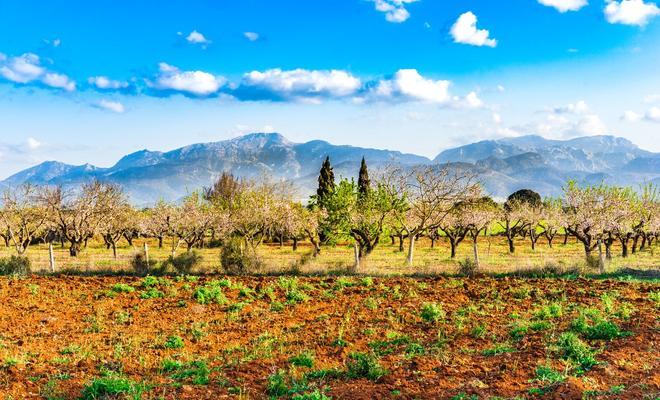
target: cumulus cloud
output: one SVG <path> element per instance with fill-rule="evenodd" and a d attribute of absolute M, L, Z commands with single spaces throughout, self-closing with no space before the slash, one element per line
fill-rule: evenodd
<path fill-rule="evenodd" d="M 45 68 L 40 66 L 40 59 L 36 54 L 30 53 L 26 53 L 20 56 L 9 58 L 6 64 L 0 68 L 0 74 L 5 78 L 11 81 L 19 83 L 27 83 L 39 79 L 45 72 Z"/>
<path fill-rule="evenodd" d="M 610 131 L 606 125 L 597 114 L 593 112 L 585 101 L 582 100 L 562 106 L 548 108 L 545 111 L 546 115 L 545 120 L 523 127 L 522 132 L 534 132 L 544 136 L 560 138 L 566 138 L 578 136 L 606 134 Z"/>
<path fill-rule="evenodd" d="M 497 40 L 490 38 L 490 32 L 485 29 L 477 29 L 477 18 L 475 14 L 469 11 L 460 15 L 460 16 L 451 28 L 450 32 L 454 40 L 454 42 L 476 46 L 481 46 L 496 47 L 497 43 Z"/>
<path fill-rule="evenodd" d="M 420 75 L 416 69 L 402 69 L 397 71 L 391 79 L 381 79 L 372 91 L 376 97 L 388 99 L 400 99 L 421 101 L 433 103 L 448 103 L 451 99 L 449 92 L 450 81 L 446 80 L 437 80 L 427 79 Z"/>
<path fill-rule="evenodd" d="M 409 13 L 405 7 L 407 4 L 412 3 L 419 0 L 372 0 L 375 5 L 375 9 L 380 12 L 385 13 L 385 18 L 388 22 L 397 23 L 401 23 L 406 21 L 410 17 Z"/>
<path fill-rule="evenodd" d="M 649 121 L 654 122 L 660 122 L 660 107 L 654 107 L 656 106 L 652 107 L 645 113 L 644 118 Z"/>
<path fill-rule="evenodd" d="M 642 114 L 634 111 L 629 110 L 624 112 L 620 119 L 630 122 L 637 122 L 642 120 L 652 122 L 660 123 L 660 107 L 656 106 L 653 106 L 646 111 Z"/>
<path fill-rule="evenodd" d="M 179 92 L 196 96 L 207 96 L 216 93 L 225 84 L 226 80 L 224 77 L 214 75 L 210 73 L 202 71 L 182 71 L 175 67 L 165 63 L 159 63 L 159 73 L 154 82 L 149 84 L 153 87 L 160 90 L 166 90 Z"/>
<path fill-rule="evenodd" d="M 244 96 L 278 100 L 290 99 L 299 100 L 319 98 L 337 98 L 350 96 L 360 89 L 361 81 L 348 72 L 341 70 L 314 70 L 298 69 L 292 70 L 271 69 L 261 72 L 255 70 L 244 75 L 238 92 Z"/>
<path fill-rule="evenodd" d="M 28 137 L 26 141 L 26 148 L 31 151 L 35 150 L 41 147 L 42 145 L 42 143 L 36 139 L 32 137 Z"/>
<path fill-rule="evenodd" d="M 552 7 L 558 10 L 559 12 L 564 13 L 570 11 L 576 11 L 582 8 L 588 4 L 588 0 L 538 0 L 539 3 L 546 6 Z"/>
<path fill-rule="evenodd" d="M 9 58 L 3 55 L 0 59 L 0 75 L 6 79 L 15 83 L 26 84 L 34 82 L 39 82 L 44 85 L 55 88 L 71 91 L 75 90 L 76 84 L 66 75 L 49 71 L 45 67 L 41 66 L 39 56 L 33 53 L 25 53 L 23 55 Z"/>
<path fill-rule="evenodd" d="M 650 19 L 660 14 L 660 10 L 655 3 L 646 3 L 642 0 L 624 0 L 620 1 L 606 0 L 607 4 L 604 10 L 605 16 L 607 21 L 612 24 L 620 24 L 638 26 L 645 26 L 650 20 Z"/>
<path fill-rule="evenodd" d="M 373 100 L 402 101 L 414 101 L 430 103 L 460 108 L 479 108 L 483 106 L 483 102 L 478 96 L 476 92 L 471 92 L 464 97 L 454 96 L 451 95 L 449 89 L 451 82 L 447 80 L 435 80 L 423 77 L 416 69 L 400 69 L 390 78 L 382 79 L 370 85 L 367 95 L 368 99 Z"/>
<path fill-rule="evenodd" d="M 54 73 L 46 73 L 43 79 L 43 83 L 51 87 L 63 89 L 67 91 L 74 91 L 76 87 L 75 82 L 71 81 L 66 75 Z"/>
<path fill-rule="evenodd" d="M 584 100 L 580 100 L 575 103 L 571 103 L 566 105 L 552 108 L 552 112 L 556 114 L 584 114 L 589 112 L 589 108 L 587 104 Z"/>
<path fill-rule="evenodd" d="M 244 32 L 244 37 L 250 41 L 254 42 L 255 41 L 259 40 L 260 36 L 258 33 L 254 32 L 251 32 L 247 31 L 249 32 Z"/>
<path fill-rule="evenodd" d="M 113 101 L 102 99 L 98 104 L 99 108 L 117 113 L 122 113 L 126 110 L 123 104 L 117 101 Z"/>
<path fill-rule="evenodd" d="M 123 81 L 113 80 L 105 76 L 96 76 L 88 78 L 88 83 L 93 86 L 99 89 L 123 89 L 129 86 L 128 82 Z"/>
<path fill-rule="evenodd" d="M 629 122 L 636 122 L 642 119 L 643 116 L 634 111 L 630 110 L 624 112 L 624 113 L 621 117 L 621 119 Z"/>
<path fill-rule="evenodd" d="M 210 41 L 201 33 L 195 30 L 192 30 L 186 38 L 187 41 L 191 43 L 198 44 L 210 44 Z"/>

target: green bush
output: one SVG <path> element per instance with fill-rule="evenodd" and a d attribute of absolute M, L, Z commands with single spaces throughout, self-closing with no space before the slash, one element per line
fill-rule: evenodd
<path fill-rule="evenodd" d="M 172 266 L 176 271 L 178 273 L 182 275 L 186 275 L 190 274 L 197 265 L 201 262 L 203 258 L 200 254 L 193 250 L 178 255 L 174 257 L 170 256 L 165 263 L 165 268 Z"/>
<path fill-rule="evenodd" d="M 579 371 L 586 371 L 598 363 L 594 357 L 594 352 L 589 345 L 580 339 L 575 333 L 568 332 L 561 335 L 557 344 L 557 347 L 561 357 L 574 363 L 578 366 Z"/>
<path fill-rule="evenodd" d="M 130 398 L 128 397 L 139 399 L 145 390 L 144 386 L 136 383 L 126 378 L 118 376 L 109 376 L 107 377 L 99 378 L 95 379 L 90 383 L 84 387 L 81 398 L 84 400 L 95 400 L 117 398 Z"/>
<path fill-rule="evenodd" d="M 445 317 L 445 313 L 441 305 L 434 303 L 427 303 L 423 305 L 420 315 L 423 320 L 429 323 L 434 323 Z"/>
<path fill-rule="evenodd" d="M 135 291 L 135 288 L 127 284 L 122 283 L 118 283 L 114 285 L 113 285 L 111 289 L 113 292 L 118 293 L 131 293 Z"/>
<path fill-rule="evenodd" d="M 303 367 L 312 368 L 314 363 L 314 358 L 311 352 L 305 352 L 300 354 L 299 354 L 290 358 L 289 360 L 291 364 L 296 366 Z"/>
<path fill-rule="evenodd" d="M 184 347 L 184 342 L 182 338 L 178 336 L 169 336 L 163 345 L 164 348 L 173 349 L 179 349 Z"/>
<path fill-rule="evenodd" d="M 458 267 L 458 275 L 468 277 L 472 277 L 477 273 L 478 267 L 476 263 L 470 258 L 465 259 L 458 262 L 459 266 Z"/>
<path fill-rule="evenodd" d="M 214 280 L 205 285 L 197 288 L 193 293 L 193 298 L 200 304 L 204 305 L 212 303 L 221 304 L 227 303 L 227 299 L 223 292 L 222 287 L 220 281 Z"/>
<path fill-rule="evenodd" d="M 24 256 L 19 256 L 13 255 L 7 258 L 0 258 L 0 275 L 27 275 L 31 273 L 31 263 L 28 257 Z"/>
<path fill-rule="evenodd" d="M 238 237 L 231 237 L 224 241 L 221 248 L 221 265 L 224 272 L 233 275 L 245 275 L 259 266 L 259 261 L 256 255 L 249 252 L 244 246 L 243 240 Z"/>
<path fill-rule="evenodd" d="M 144 252 L 138 252 L 133 255 L 131 262 L 131 266 L 135 274 L 141 276 L 147 275 L 151 271 L 155 268 L 156 264 L 157 264 L 155 260 L 150 260 L 147 262 Z"/>
<path fill-rule="evenodd" d="M 368 353 L 353 353 L 349 355 L 349 359 L 347 362 L 347 376 L 350 378 L 365 378 L 374 381 L 378 380 L 387 374 L 387 372 L 380 364 L 375 355 Z"/>

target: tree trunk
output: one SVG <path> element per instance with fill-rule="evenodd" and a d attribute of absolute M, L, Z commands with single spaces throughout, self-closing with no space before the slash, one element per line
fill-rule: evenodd
<path fill-rule="evenodd" d="M 585 241 L 583 243 L 585 251 L 585 257 L 588 259 L 590 259 L 591 255 L 591 248 L 589 243 Z"/>
<path fill-rule="evenodd" d="M 394 246 L 395 244 L 395 237 L 394 235 L 390 235 L 391 245 Z"/>
<path fill-rule="evenodd" d="M 283 241 L 283 236 L 281 233 L 279 236 L 279 248 L 281 249 L 283 248 L 283 244 L 284 240 Z"/>
<path fill-rule="evenodd" d="M 569 234 L 569 232 L 567 231 L 565 231 L 563 243 L 563 245 L 567 245 Z"/>
<path fill-rule="evenodd" d="M 431 239 L 431 248 L 434 248 L 435 246 L 435 244 L 436 238 L 434 237 L 429 238 Z"/>
<path fill-rule="evenodd" d="M 457 248 L 456 240 L 453 238 L 451 237 L 449 238 L 450 242 L 450 256 L 453 260 L 455 258 L 456 254 L 456 246 Z"/>
<path fill-rule="evenodd" d="M 602 249 L 602 240 L 598 239 L 597 243 L 599 258 L 599 273 L 604 275 L 605 271 L 605 261 Z"/>
<path fill-rule="evenodd" d="M 49 255 L 49 262 L 51 273 L 55 273 L 55 262 L 53 248 L 52 242 L 50 242 L 48 243 Z"/>
<path fill-rule="evenodd" d="M 80 251 L 81 245 L 81 243 L 80 242 L 76 240 L 72 240 L 71 243 L 69 251 L 71 257 L 77 257 Z"/>
<path fill-rule="evenodd" d="M 404 252 L 404 236 L 401 234 L 398 235 L 399 243 L 399 252 Z"/>
<path fill-rule="evenodd" d="M 478 238 L 478 234 L 473 236 L 473 243 L 474 261 L 476 269 L 479 269 L 480 265 L 479 257 L 478 252 L 478 242 L 477 244 Z"/>
<path fill-rule="evenodd" d="M 158 239 L 158 248 L 161 249 L 162 249 L 163 245 L 163 236 L 159 236 Z"/>
<path fill-rule="evenodd" d="M 408 266 L 413 266 L 414 248 L 415 242 L 415 238 L 416 234 L 410 233 L 409 236 L 409 246 L 408 251 L 407 262 Z"/>
<path fill-rule="evenodd" d="M 640 245 L 639 250 L 642 251 L 646 248 L 647 240 L 647 235 L 644 233 L 641 234 L 642 240 L 642 241 Z"/>
<path fill-rule="evenodd" d="M 149 250 L 147 242 L 144 242 L 143 247 L 144 254 L 145 258 L 146 265 L 148 266 L 150 265 L 149 258 Z"/>
<path fill-rule="evenodd" d="M 513 238 L 510 233 L 511 232 L 507 232 L 507 238 L 509 249 L 509 253 L 513 254 L 515 251 L 515 246 Z"/>
<path fill-rule="evenodd" d="M 359 270 L 360 264 L 360 257 L 361 259 L 360 250 L 358 249 L 358 245 L 357 242 L 354 242 L 354 272 L 356 272 Z"/>
<path fill-rule="evenodd" d="M 298 241 L 297 237 L 293 237 L 292 241 L 293 239 L 292 249 L 294 252 L 297 251 L 298 247 Z"/>
<path fill-rule="evenodd" d="M 634 254 L 635 254 L 637 250 L 637 246 L 639 237 L 639 234 L 636 234 L 633 238 L 633 242 L 631 251 L 633 255 Z"/>
<path fill-rule="evenodd" d="M 116 261 L 117 257 L 117 251 L 116 244 L 117 243 L 113 242 L 111 244 L 113 255 L 113 257 Z"/>

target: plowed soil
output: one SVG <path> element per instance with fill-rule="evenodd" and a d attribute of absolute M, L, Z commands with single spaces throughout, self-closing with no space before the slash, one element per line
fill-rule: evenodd
<path fill-rule="evenodd" d="M 0 399 L 79 398 L 95 379 L 122 377 L 143 389 L 142 398 L 175 399 L 261 398 L 324 395 L 332 399 L 437 398 L 543 398 L 572 399 L 581 397 L 655 399 L 660 394 L 659 283 L 577 279 L 447 278 L 317 278 L 239 277 L 166 278 L 154 283 L 138 278 L 98 277 L 33 277 L 22 279 L 0 278 Z M 576 331 L 574 320 L 590 308 L 619 329 L 612 339 L 596 339 L 577 333 L 598 363 L 582 370 L 559 345 L 561 334 Z M 222 293 L 212 301 L 200 297 L 200 286 Z M 352 368 L 356 352 L 369 360 L 370 367 Z M 544 380 L 541 368 L 556 370 L 560 379 Z M 285 390 L 275 390 L 279 378 Z M 295 361 L 301 353 L 308 362 Z"/>

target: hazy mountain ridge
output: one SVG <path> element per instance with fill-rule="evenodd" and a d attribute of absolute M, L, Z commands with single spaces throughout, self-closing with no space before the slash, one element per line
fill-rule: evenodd
<path fill-rule="evenodd" d="M 297 144 L 276 133 L 255 133 L 228 140 L 187 146 L 167 152 L 143 150 L 126 155 L 110 168 L 100 168 L 87 164 L 78 167 L 51 160 L 20 172 L 0 182 L 4 186 L 15 186 L 25 182 L 74 186 L 91 179 L 98 179 L 117 183 L 123 186 L 135 204 L 151 203 L 159 199 L 175 200 L 192 191 L 208 185 L 224 171 L 229 171 L 240 177 L 253 178 L 262 175 L 295 181 L 303 197 L 314 192 L 319 166 L 326 156 L 330 156 L 336 176 L 355 177 L 361 158 L 365 157 L 371 168 L 375 169 L 393 163 L 409 166 L 432 163 L 449 163 L 455 168 L 469 169 L 477 173 L 486 191 L 493 196 L 503 198 L 513 191 L 525 187 L 532 188 L 544 195 L 558 195 L 568 178 L 594 184 L 604 182 L 631 185 L 660 179 L 660 154 L 642 150 L 626 139 L 612 136 L 583 137 L 564 141 L 547 139 L 533 135 L 507 139 L 482 141 L 443 151 L 432 161 L 425 157 L 393 151 L 331 144 L 320 140 Z"/>

